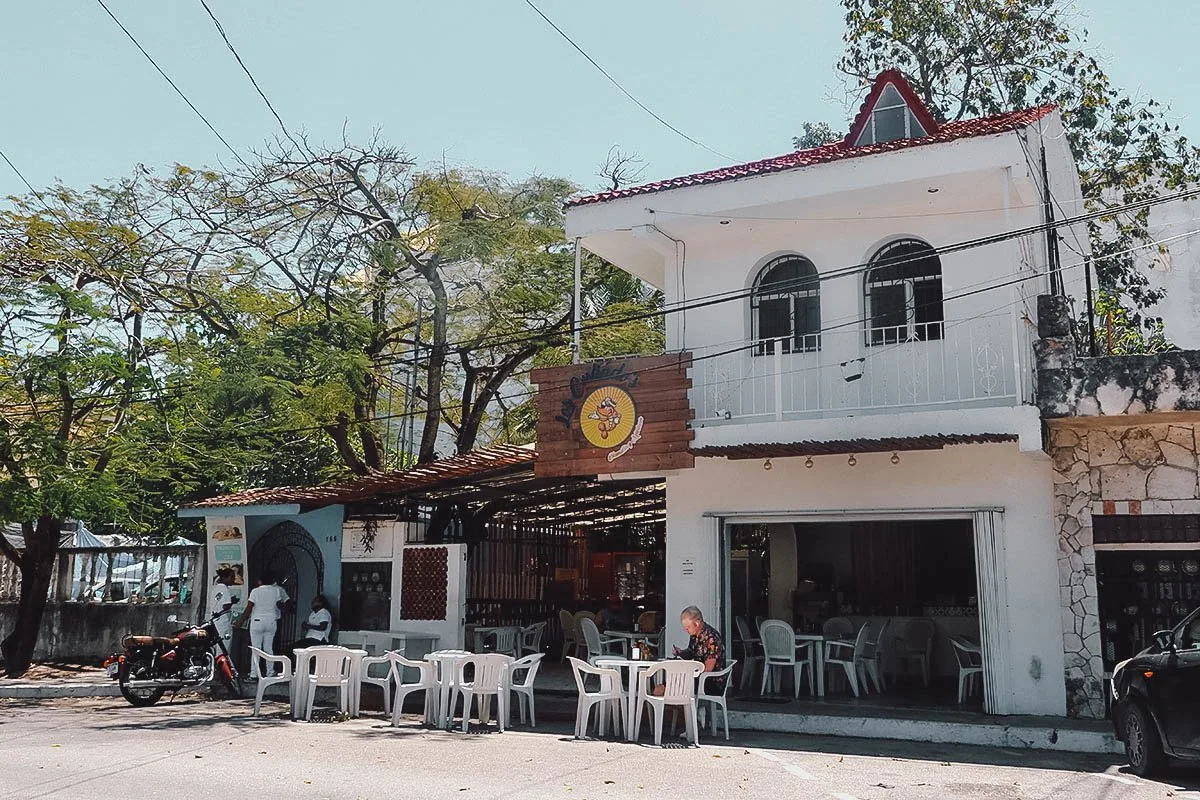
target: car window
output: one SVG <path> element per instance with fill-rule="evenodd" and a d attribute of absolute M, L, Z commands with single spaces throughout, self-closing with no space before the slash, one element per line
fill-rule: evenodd
<path fill-rule="evenodd" d="M 1200 649 L 1200 617 L 1195 617 L 1186 623 L 1183 627 L 1177 640 L 1177 648 L 1181 650 L 1196 650 Z"/>

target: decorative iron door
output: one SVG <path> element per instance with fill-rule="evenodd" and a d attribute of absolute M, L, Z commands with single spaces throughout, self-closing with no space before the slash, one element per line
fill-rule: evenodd
<path fill-rule="evenodd" d="M 1200 603 L 1200 550 L 1153 550 L 1137 551 L 1121 550 L 1117 551 L 1101 551 L 1096 553 L 1098 595 L 1104 667 L 1109 672 L 1118 662 L 1134 655 L 1150 645 L 1155 632 L 1174 627 Z"/>

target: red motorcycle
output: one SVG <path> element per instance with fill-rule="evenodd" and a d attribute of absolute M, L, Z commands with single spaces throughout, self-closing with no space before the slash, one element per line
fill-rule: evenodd
<path fill-rule="evenodd" d="M 167 637 L 138 635 L 128 635 L 121 641 L 125 652 L 108 657 L 104 663 L 108 675 L 118 681 L 122 695 L 134 707 L 150 706 L 158 702 L 167 690 L 176 692 L 219 682 L 227 688 L 235 699 L 240 697 L 239 678 L 223 638 L 219 634 L 215 621 L 222 615 L 231 613 L 227 610 L 214 614 L 205 624 L 190 625 Z M 177 619 L 173 614 L 167 621 L 176 623 Z"/>

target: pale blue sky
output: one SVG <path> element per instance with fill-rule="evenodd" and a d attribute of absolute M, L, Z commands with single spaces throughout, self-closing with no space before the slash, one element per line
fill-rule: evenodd
<path fill-rule="evenodd" d="M 520 0 L 446 0 L 418 3 L 407 0 L 209 0 L 233 41 L 289 126 L 325 140 L 340 139 L 342 127 L 360 141 L 375 130 L 423 163 L 440 159 L 521 175 L 559 175 L 595 189 L 597 167 L 613 143 L 637 152 L 647 161 L 646 180 L 720 166 L 721 160 L 665 129 L 626 99 Z M 847 117 L 834 64 L 841 50 L 842 8 L 833 0 L 647 0 L 538 0 L 538 5 L 647 105 L 690 135 L 743 161 L 786 152 L 804 120 L 827 120 L 841 128 Z M 129 173 L 135 165 L 216 164 L 231 157 L 92 0 L 9 2 L 0 32 L 0 145 L 36 187 L 58 178 L 75 187 Z M 273 120 L 232 58 L 197 0 L 106 0 L 114 11 L 236 149 L 247 152 L 278 132 Z M 1078 13 L 1117 84 L 1164 100 L 1193 139 L 1200 140 L 1200 95 L 1194 85 L 1200 70 L 1200 4 L 1166 0 L 1077 0 Z M 25 191 L 15 175 L 0 163 L 0 194 Z"/>

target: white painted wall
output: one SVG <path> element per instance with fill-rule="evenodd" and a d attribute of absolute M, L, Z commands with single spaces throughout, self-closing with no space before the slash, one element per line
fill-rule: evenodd
<path fill-rule="evenodd" d="M 1151 310 L 1151 314 L 1162 316 L 1167 340 L 1182 349 L 1200 349 L 1200 316 L 1195 310 L 1200 307 L 1200 236 L 1185 236 L 1200 227 L 1200 202 L 1194 199 L 1161 204 L 1151 209 L 1149 229 L 1152 239 L 1159 240 L 1180 237 L 1164 245 L 1166 253 L 1147 251 L 1137 260 L 1148 276 L 1152 287 L 1166 290 L 1166 298 Z"/>
<path fill-rule="evenodd" d="M 1065 711 L 1061 615 L 1046 612 L 1060 607 L 1053 520 L 1051 467 L 1048 461 L 1022 454 L 1015 444 L 955 446 L 944 450 L 902 453 L 899 465 L 890 464 L 890 453 L 858 455 L 855 468 L 842 456 L 818 456 L 809 470 L 801 458 L 772 459 L 772 470 L 763 470 L 763 462 L 699 458 L 694 469 L 671 474 L 667 480 L 667 633 L 671 643 L 682 646 L 687 637 L 675 621 L 675 611 L 693 603 L 714 620 L 719 606 L 718 522 L 705 512 L 753 514 L 786 511 L 831 513 L 894 509 L 1003 507 L 1008 614 L 1007 639 L 1014 713 L 1062 715 Z M 690 558 L 695 564 L 695 577 L 681 576 L 681 563 Z"/>
<path fill-rule="evenodd" d="M 461 649 L 464 645 L 464 636 L 466 597 L 466 560 L 467 552 L 465 544 L 449 544 L 445 545 L 419 545 L 397 546 L 393 562 L 392 617 L 394 630 L 407 632 L 433 634 L 439 637 L 436 647 L 440 649 Z M 403 553 L 426 547 L 442 547 L 448 551 L 448 585 L 446 614 L 444 620 L 407 620 L 402 618 L 400 613 L 403 564 Z M 397 530 L 404 529 L 401 524 Z"/>

